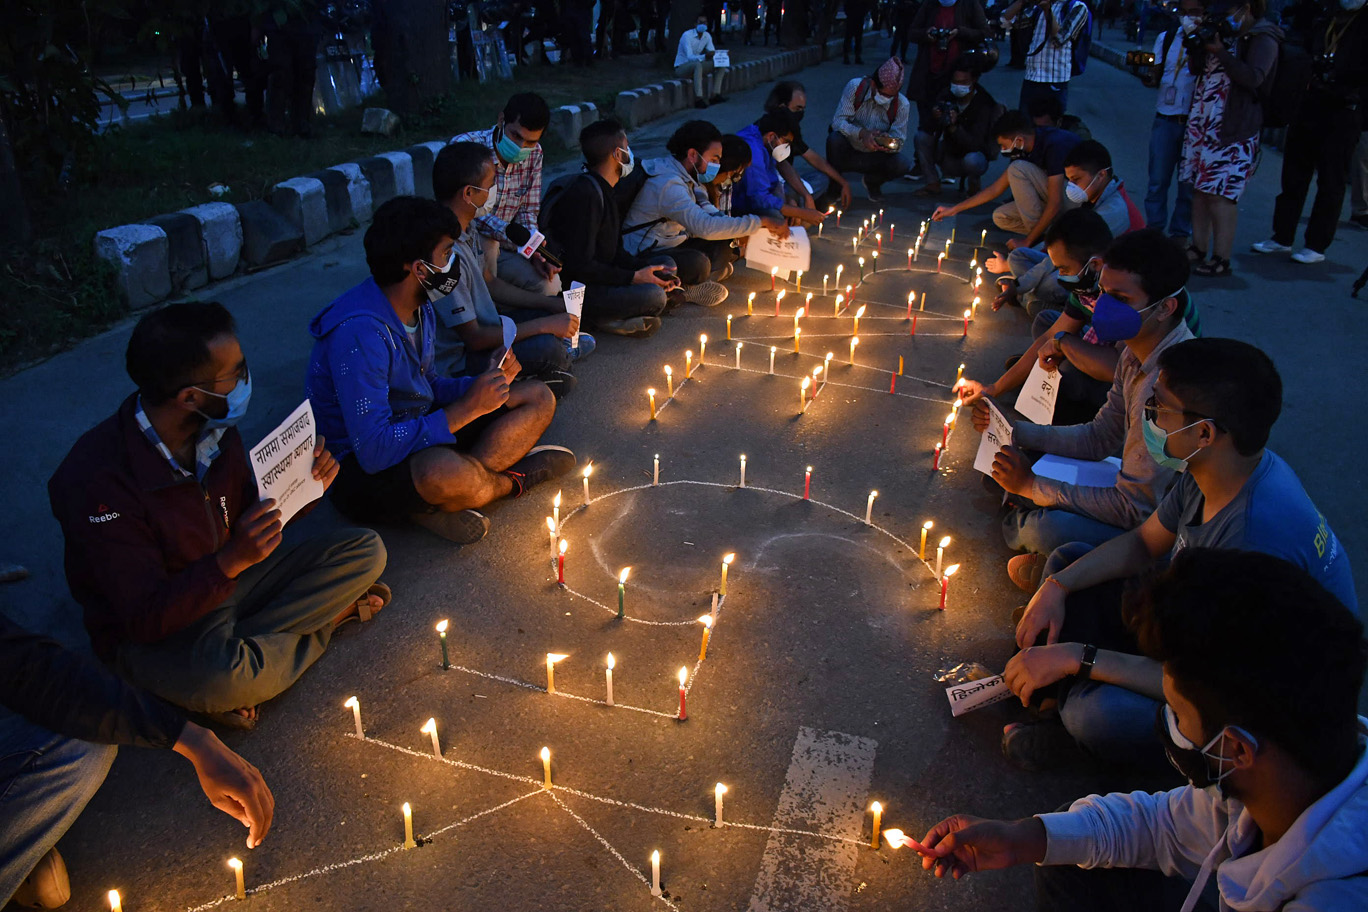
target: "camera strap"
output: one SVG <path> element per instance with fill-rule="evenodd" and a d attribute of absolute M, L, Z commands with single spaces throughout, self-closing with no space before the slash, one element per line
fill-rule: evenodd
<path fill-rule="evenodd" d="M 1336 53 L 1338 45 L 1344 34 L 1357 18 L 1363 7 L 1353 13 L 1354 14 L 1344 21 L 1343 25 L 1336 29 L 1336 17 L 1332 16 L 1327 24 L 1325 35 L 1325 54 L 1332 55 Z"/>

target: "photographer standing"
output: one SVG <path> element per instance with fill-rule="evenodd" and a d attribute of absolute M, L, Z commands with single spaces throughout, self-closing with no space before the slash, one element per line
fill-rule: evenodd
<path fill-rule="evenodd" d="M 991 132 L 997 104 L 994 98 L 978 84 L 978 72 L 968 57 L 962 57 L 952 68 L 950 85 L 937 96 L 929 118 L 923 119 L 914 141 L 919 163 L 928 183 L 915 195 L 934 196 L 940 193 L 940 171 L 948 178 L 968 177 L 970 196 L 981 189 L 981 176 L 987 171 L 989 155 L 997 151 Z"/>
<path fill-rule="evenodd" d="M 950 84 L 951 68 L 962 55 L 980 45 L 989 33 L 987 19 L 979 0 L 925 0 L 915 14 L 908 32 L 911 41 L 919 46 L 906 93 L 918 106 L 919 126 L 930 124 L 931 111 L 938 97 Z"/>
<path fill-rule="evenodd" d="M 1019 109 L 1029 116 L 1032 102 L 1042 97 L 1053 97 L 1059 101 L 1060 110 L 1067 110 L 1068 83 L 1073 73 L 1073 46 L 1088 26 L 1090 11 L 1084 0 L 1016 0 L 1003 14 L 1002 21 L 1016 29 L 1024 7 L 1029 7 L 1028 20 L 1019 27 L 1028 30 L 1031 36 L 1025 60 L 1025 77 L 1020 92 Z"/>
<path fill-rule="evenodd" d="M 1307 223 L 1304 248 L 1292 253 L 1292 260 L 1311 265 L 1325 260 L 1325 251 L 1333 241 L 1348 182 L 1349 165 L 1363 128 L 1362 93 L 1368 82 L 1368 16 L 1363 14 L 1364 0 L 1331 0 L 1335 8 L 1318 17 L 1307 33 L 1307 48 L 1312 58 L 1312 78 L 1286 134 L 1280 192 L 1275 203 L 1272 238 L 1251 246 L 1257 253 L 1290 253 L 1313 173 L 1317 174 L 1317 191 Z"/>
<path fill-rule="evenodd" d="M 1230 259 L 1237 221 L 1237 204 L 1256 166 L 1263 120 L 1261 93 L 1272 81 L 1283 34 L 1278 26 L 1263 19 L 1266 0 L 1216 0 L 1200 24 L 1182 38 L 1192 57 L 1191 66 L 1198 75 L 1178 179 L 1194 184 L 1193 239 L 1188 251 L 1196 275 L 1215 277 L 1232 274 Z"/>
<path fill-rule="evenodd" d="M 1146 75 L 1145 83 L 1158 89 L 1155 117 L 1150 134 L 1147 192 L 1144 205 L 1147 227 L 1164 230 L 1166 219 L 1169 237 L 1182 238 L 1185 245 L 1192 234 L 1192 209 L 1193 189 L 1190 183 L 1178 181 L 1172 215 L 1168 214 L 1168 192 L 1181 159 L 1187 122 L 1192 104 L 1195 77 L 1188 65 L 1190 54 L 1182 39 L 1185 32 L 1196 28 L 1204 13 L 1203 0 L 1181 0 L 1178 10 L 1180 17 L 1179 22 L 1159 36 L 1154 47 L 1154 65 Z"/>

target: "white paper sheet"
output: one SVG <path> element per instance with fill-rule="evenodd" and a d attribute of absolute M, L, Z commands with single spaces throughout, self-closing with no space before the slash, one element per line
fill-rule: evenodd
<path fill-rule="evenodd" d="M 292 414 L 250 451 L 249 456 L 262 499 L 274 498 L 281 513 L 281 523 L 287 523 L 301 508 L 323 496 L 325 486 L 312 475 L 316 428 L 311 403 L 306 399 Z"/>
<path fill-rule="evenodd" d="M 1038 476 L 1054 479 L 1068 484 L 1092 487 L 1114 487 L 1118 473 L 1121 467 L 1121 461 L 1115 456 L 1096 462 L 1046 454 L 1039 459 L 1032 468 L 1033 473 Z"/>
<path fill-rule="evenodd" d="M 1038 357 L 1017 398 L 1016 409 L 1022 416 L 1039 425 L 1048 425 L 1052 422 L 1056 405 L 1060 376 L 1058 371 L 1048 371 L 1041 366 Z"/>
<path fill-rule="evenodd" d="M 976 470 L 991 477 L 994 458 L 1002 447 L 1012 445 L 1012 430 L 1011 425 L 992 401 L 984 399 L 990 411 L 990 420 L 988 428 L 983 432 L 974 464 Z"/>
<path fill-rule="evenodd" d="M 729 50 L 715 50 L 712 60 L 714 67 L 718 69 L 729 68 Z"/>
<path fill-rule="evenodd" d="M 1001 675 L 994 675 L 987 678 L 952 685 L 946 689 L 946 695 L 951 707 L 952 715 L 957 717 L 969 712 L 1011 697 L 1012 693 Z"/>
<path fill-rule="evenodd" d="M 511 351 L 511 346 L 514 342 L 516 338 L 517 328 L 515 323 L 510 317 L 501 315 L 500 317 L 502 329 L 504 352 L 497 367 L 502 369 Z"/>
<path fill-rule="evenodd" d="M 585 293 L 585 284 L 576 281 L 571 283 L 570 289 L 563 291 L 562 295 L 567 313 L 571 314 L 582 319 L 582 315 Z M 577 331 L 571 339 L 572 348 L 579 345 L 579 332 Z"/>
<path fill-rule="evenodd" d="M 804 227 L 791 227 L 788 239 L 778 239 L 767 229 L 762 228 L 748 239 L 746 255 L 746 266 L 767 273 L 776 266 L 781 277 L 798 270 L 810 271 L 811 259 L 810 241 Z"/>

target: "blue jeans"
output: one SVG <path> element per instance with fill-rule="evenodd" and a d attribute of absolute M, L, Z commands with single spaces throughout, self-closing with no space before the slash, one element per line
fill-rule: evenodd
<path fill-rule="evenodd" d="M 1168 190 L 1180 162 L 1186 129 L 1186 124 L 1156 116 L 1150 134 L 1148 187 L 1145 202 L 1146 227 L 1164 229 L 1167 212 Z M 1168 222 L 1168 233 L 1172 236 L 1190 237 L 1192 233 L 1192 208 L 1193 184 L 1179 180 L 1177 184 L 1176 198 L 1172 215 Z"/>
<path fill-rule="evenodd" d="M 1058 271 L 1044 250 L 1031 247 L 1020 247 L 1008 253 L 1008 262 L 1011 272 L 1017 283 L 1018 290 L 1029 314 L 1034 315 L 1044 308 L 1061 307 L 1067 302 L 1068 292 L 1058 283 Z"/>
<path fill-rule="evenodd" d="M 1068 80 L 1058 83 L 1047 83 L 1024 80 L 1021 87 L 1019 99 L 1019 109 L 1030 118 L 1030 106 L 1033 101 L 1039 98 L 1052 96 L 1058 99 L 1061 110 L 1067 111 Z"/>
<path fill-rule="evenodd" d="M 5 823 L 0 829 L 0 904 L 5 904 L 36 865 L 70 827 L 103 782 L 117 751 L 116 746 L 88 743 L 58 735 L 0 709 L 0 819 Z"/>
<path fill-rule="evenodd" d="M 1080 543 L 1095 547 L 1122 534 L 1125 530 L 1084 515 L 1057 508 L 1026 508 L 1015 506 L 1008 510 L 1000 522 L 1006 544 L 1011 549 L 1049 556 L 1062 546 L 1072 543 Z"/>
<path fill-rule="evenodd" d="M 1117 686 L 1089 680 L 1075 682 L 1064 691 L 1060 701 L 1059 714 L 1065 728 L 1084 751 L 1098 761 L 1158 771 L 1171 770 L 1156 730 L 1156 716 L 1160 702 L 1142 694 Z"/>

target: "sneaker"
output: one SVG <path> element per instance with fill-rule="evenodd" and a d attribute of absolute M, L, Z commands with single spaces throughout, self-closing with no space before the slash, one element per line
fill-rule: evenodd
<path fill-rule="evenodd" d="M 577 381 L 573 374 L 566 371 L 551 371 L 537 378 L 549 387 L 557 401 L 563 398 L 575 389 Z"/>
<path fill-rule="evenodd" d="M 1013 584 L 1023 591 L 1032 594 L 1038 590 L 1046 561 L 1044 555 L 1034 554 L 1023 554 L 1015 556 L 1008 560 L 1007 568 L 1008 574 Z"/>
<path fill-rule="evenodd" d="M 591 355 L 596 348 L 596 339 L 588 333 L 579 332 L 578 344 L 572 346 L 570 340 L 565 340 L 566 348 L 571 357 L 572 361 L 576 362 Z"/>
<path fill-rule="evenodd" d="M 410 519 L 442 539 L 461 545 L 475 544 L 486 536 L 490 526 L 488 518 L 477 510 L 468 509 L 452 512 L 412 513 Z"/>
<path fill-rule="evenodd" d="M 685 300 L 696 305 L 707 307 L 716 307 L 728 298 L 728 289 L 716 281 L 706 281 L 690 287 L 685 290 Z"/>
<path fill-rule="evenodd" d="M 71 896 L 68 872 L 64 862 L 56 848 L 51 848 L 39 861 L 32 871 L 20 884 L 13 896 L 14 903 L 21 907 L 35 909 L 56 909 L 68 902 Z"/>
<path fill-rule="evenodd" d="M 599 321 L 594 328 L 601 333 L 637 338 L 649 337 L 661 327 L 661 320 L 654 316 L 638 316 L 621 320 Z"/>
<path fill-rule="evenodd" d="M 1004 727 L 1001 742 L 1002 754 L 1014 765 L 1026 771 L 1035 772 L 1056 768 L 1070 760 L 1077 752 L 1077 745 L 1064 727 L 1062 722 L 1057 717 L 1041 721 L 1012 723 Z"/>
<path fill-rule="evenodd" d="M 574 453 L 567 448 L 556 445 L 540 445 L 533 448 L 520 460 L 504 473 L 510 477 L 514 484 L 513 496 L 517 498 L 533 487 L 552 478 L 562 476 L 577 467 L 577 459 Z"/>
<path fill-rule="evenodd" d="M 717 282 L 724 282 L 734 274 L 735 268 L 733 263 L 726 263 L 716 276 L 711 277 L 711 280 Z"/>
<path fill-rule="evenodd" d="M 1252 244 L 1250 249 L 1254 252 L 1264 254 L 1279 254 L 1292 252 L 1292 247 L 1278 243 L 1275 239 L 1269 239 Z"/>
<path fill-rule="evenodd" d="M 1325 261 L 1326 257 L 1323 253 L 1315 251 L 1309 248 L 1302 248 L 1291 255 L 1291 260 L 1305 264 L 1316 264 Z"/>

